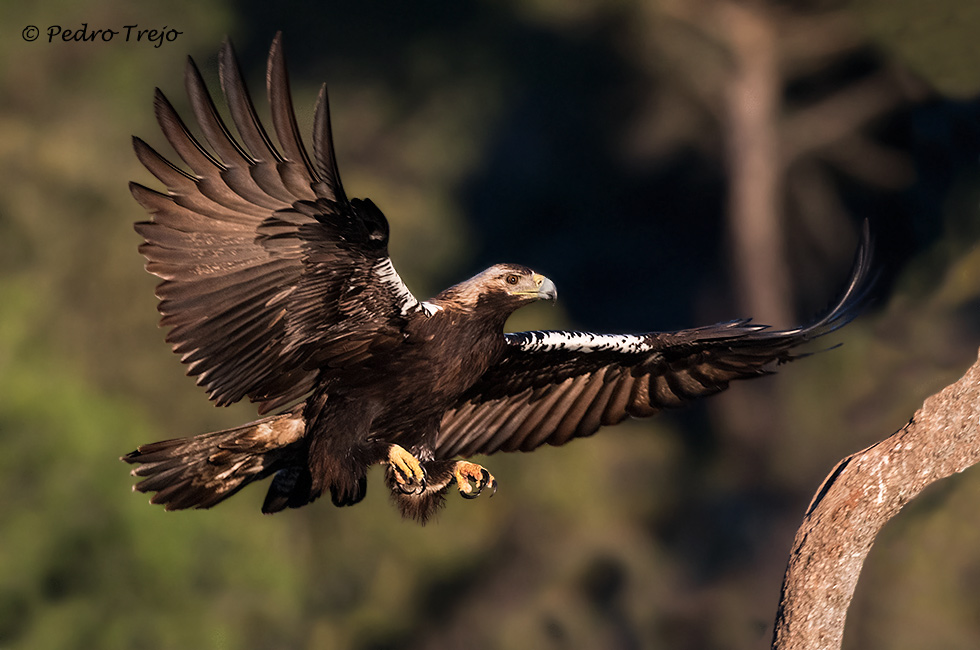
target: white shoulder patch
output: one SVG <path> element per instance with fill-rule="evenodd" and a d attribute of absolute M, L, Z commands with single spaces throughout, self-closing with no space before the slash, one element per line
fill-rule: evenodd
<path fill-rule="evenodd" d="M 414 309 L 418 309 L 420 304 L 416 297 L 412 293 L 401 279 L 389 258 L 387 257 L 380 261 L 373 267 L 373 271 L 378 278 L 391 292 L 396 300 L 396 304 L 402 315 L 405 315 Z"/>
<path fill-rule="evenodd" d="M 529 352 L 543 352 L 564 350 L 587 353 L 603 351 L 610 351 L 631 354 L 643 353 L 654 350 L 647 335 L 616 334 L 612 335 L 567 331 L 531 331 L 505 334 L 507 342 Z"/>

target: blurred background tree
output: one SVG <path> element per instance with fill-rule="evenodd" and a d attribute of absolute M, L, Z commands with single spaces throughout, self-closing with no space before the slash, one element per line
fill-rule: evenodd
<path fill-rule="evenodd" d="M 0 173 L 0 522 L 0 648 L 759 648 L 768 644 L 782 573 L 794 530 L 815 487 L 838 459 L 899 428 L 926 396 L 958 377 L 974 358 L 980 338 L 979 46 L 980 8 L 971 0 L 939 0 L 929 5 L 881 0 L 786 2 L 581 0 L 275 3 L 233 0 L 142 4 L 105 0 L 80 5 L 64 1 L 0 7 Z M 366 502 L 342 511 L 325 503 L 268 518 L 259 514 L 262 490 L 248 490 L 212 512 L 167 513 L 129 492 L 131 479 L 117 457 L 145 441 L 221 428 L 252 419 L 249 405 L 213 409 L 161 341 L 152 290 L 156 280 L 142 271 L 131 222 L 146 218 L 125 189 L 128 179 L 153 184 L 130 151 L 131 133 L 167 150 L 152 115 L 152 87 L 158 84 L 182 110 L 183 57 L 193 54 L 212 79 L 221 38 L 233 37 L 259 98 L 268 43 L 283 29 L 300 119 L 308 133 L 317 86 L 330 82 L 338 154 L 348 193 L 373 198 L 390 217 L 395 264 L 419 295 L 429 294 L 495 261 L 520 261 L 546 272 L 561 288 L 560 308 L 523 311 L 513 329 L 560 326 L 609 331 L 667 330 L 747 315 L 784 327 L 806 320 L 828 303 L 844 279 L 861 219 L 872 219 L 883 276 L 873 311 L 828 340 L 845 344 L 683 412 L 613 428 L 560 449 L 493 459 L 501 490 L 494 500 L 452 501 L 436 522 L 424 528 L 399 520 L 374 473 Z M 980 634 L 977 554 L 972 520 L 980 478 L 972 471 L 924 495 L 885 530 L 866 565 L 844 639 L 849 648 L 976 648 Z M 82 26 L 172 28 L 183 32 L 173 43 L 47 43 L 48 25 Z M 27 24 L 42 30 L 36 43 L 20 38 Z"/>

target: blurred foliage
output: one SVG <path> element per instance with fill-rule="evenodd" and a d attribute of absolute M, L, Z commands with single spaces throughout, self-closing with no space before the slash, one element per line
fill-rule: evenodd
<path fill-rule="evenodd" d="M 980 344 L 980 188 L 977 158 L 980 147 L 972 0 L 946 0 L 927 12 L 912 3 L 782 3 L 785 137 L 797 147 L 785 170 L 787 242 L 801 319 L 829 300 L 843 278 L 860 218 L 873 218 L 882 268 L 881 292 L 871 312 L 827 340 L 844 344 L 686 411 L 607 430 L 563 448 L 488 459 L 502 487 L 494 500 L 451 501 L 437 521 L 424 528 L 399 520 L 374 472 L 366 502 L 343 511 L 324 503 L 273 517 L 260 516 L 261 488 L 247 490 L 211 512 L 167 513 L 128 491 L 132 480 L 116 458 L 143 442 L 231 426 L 255 415 L 248 405 L 215 410 L 182 371 L 155 325 L 154 279 L 142 271 L 131 222 L 146 218 L 125 189 L 127 179 L 154 184 L 130 152 L 134 132 L 166 151 L 152 116 L 152 88 L 158 84 L 183 111 L 182 61 L 193 54 L 212 80 L 219 41 L 231 34 L 259 98 L 266 50 L 275 30 L 284 29 L 300 120 L 308 132 L 316 89 L 329 79 L 340 166 L 350 195 L 373 197 L 392 220 L 392 257 L 417 294 L 428 294 L 494 261 L 523 261 L 549 274 L 562 289 L 561 307 L 526 309 L 509 323 L 513 328 L 574 327 L 613 331 L 672 328 L 738 316 L 727 249 L 724 88 L 729 65 L 713 1 L 354 2 L 127 2 L 2 4 L 0 53 L 0 347 L 0 648 L 748 648 L 767 644 L 789 543 L 812 492 L 837 460 L 901 427 L 925 397 L 961 375 Z M 845 636 L 848 647 L 976 647 L 979 641 L 976 535 L 970 526 L 980 479 L 973 470 L 926 493 L 884 531 L 863 575 Z M 799 145 L 827 123 L 801 121 L 843 91 L 868 78 L 883 80 L 885 107 L 817 145 Z M 46 43 L 46 26 L 82 27 L 133 25 L 182 31 L 174 43 Z M 20 31 L 38 25 L 41 39 L 25 43 Z"/>
<path fill-rule="evenodd" d="M 942 93 L 952 97 L 973 98 L 980 92 L 980 70 L 966 62 L 975 61 L 980 50 L 975 39 L 980 27 L 980 4 L 958 0 L 940 0 L 929 5 L 929 11 L 923 11 L 920 4 L 907 0 L 858 0 L 856 4 L 857 14 L 862 16 L 871 36 L 899 57 L 915 71 L 925 77 Z"/>

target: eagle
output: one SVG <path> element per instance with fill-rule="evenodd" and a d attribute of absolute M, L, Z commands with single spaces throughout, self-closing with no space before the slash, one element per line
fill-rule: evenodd
<path fill-rule="evenodd" d="M 194 136 L 159 88 L 155 91 L 155 118 L 184 168 L 171 162 L 138 137 L 132 138 L 137 158 L 166 189 L 164 193 L 132 181 L 130 191 L 151 218 L 135 225 L 148 271 L 162 279 L 156 290 L 167 342 L 217 406 L 247 398 L 257 405 L 259 419 L 231 429 L 143 445 L 122 458 L 142 480 L 132 487 L 168 509 L 211 508 L 253 482 L 272 476 L 261 511 L 272 513 L 309 504 L 328 491 L 335 506 L 355 505 L 365 497 L 368 471 L 375 463 L 384 466 L 385 483 L 402 515 L 423 523 L 436 512 L 452 485 L 467 499 L 497 490 L 495 477 L 470 457 L 564 444 L 630 418 L 642 418 L 724 390 L 732 380 L 770 375 L 774 366 L 804 356 L 796 348 L 849 322 L 857 313 L 869 286 L 870 242 L 866 224 L 849 281 L 836 306 L 810 325 L 781 331 L 744 319 L 674 332 L 603 334 L 574 331 L 504 332 L 505 321 L 519 307 L 558 296 L 553 281 L 521 264 L 497 264 L 427 300 L 419 300 L 401 279 L 388 255 L 389 223 L 370 199 L 349 198 L 342 185 L 334 150 L 326 88 L 322 85 L 313 119 L 312 156 L 306 148 L 295 119 L 280 32 L 271 44 L 266 75 L 272 133 L 257 116 L 232 45 L 226 40 L 219 54 L 220 84 L 233 128 L 221 117 L 193 58 L 188 58 L 184 84 L 203 141 Z"/>

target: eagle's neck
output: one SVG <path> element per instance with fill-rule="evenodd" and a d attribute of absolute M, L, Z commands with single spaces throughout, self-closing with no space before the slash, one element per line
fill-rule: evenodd
<path fill-rule="evenodd" d="M 447 290 L 427 302 L 439 309 L 439 316 L 458 324 L 468 323 L 473 324 L 479 323 L 481 329 L 493 332 L 502 332 L 505 323 L 510 316 L 520 305 L 515 303 L 511 300 L 506 300 L 492 294 L 484 294 L 480 295 L 451 293 Z"/>

